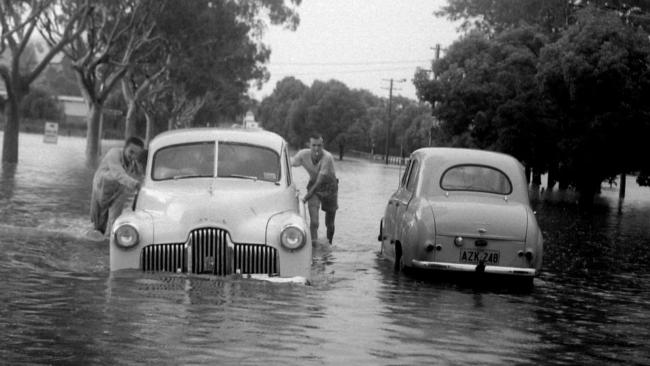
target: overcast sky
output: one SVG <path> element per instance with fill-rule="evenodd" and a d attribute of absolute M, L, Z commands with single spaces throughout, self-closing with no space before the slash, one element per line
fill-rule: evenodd
<path fill-rule="evenodd" d="M 304 0 L 298 9 L 301 20 L 298 29 L 294 32 L 278 27 L 270 27 L 263 40 L 272 50 L 268 67 L 271 77 L 261 90 L 251 89 L 250 94 L 259 100 L 271 94 L 277 82 L 287 76 L 294 76 L 309 86 L 316 80 L 326 81 L 332 79 L 340 80 L 352 89 L 366 89 L 379 96 L 388 97 L 388 79 L 407 79 L 404 83 L 394 83 L 394 94 L 416 99 L 415 89 L 411 81 L 417 66 L 428 69 L 435 54 L 434 48 L 437 42 L 444 48 L 457 39 L 456 25 L 432 14 L 447 2 L 443 0 Z"/>

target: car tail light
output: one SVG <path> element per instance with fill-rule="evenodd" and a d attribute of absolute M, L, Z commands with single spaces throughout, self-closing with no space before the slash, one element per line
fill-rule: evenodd
<path fill-rule="evenodd" d="M 533 252 L 531 251 L 533 250 L 527 250 L 525 253 L 525 257 L 528 261 L 532 261 L 532 260 L 534 256 Z"/>

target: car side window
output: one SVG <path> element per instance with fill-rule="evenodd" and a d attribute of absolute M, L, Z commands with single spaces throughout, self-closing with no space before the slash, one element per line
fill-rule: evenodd
<path fill-rule="evenodd" d="M 406 189 L 411 192 L 414 192 L 417 184 L 417 177 L 419 169 L 419 164 L 417 160 L 412 160 L 412 162 L 410 165 L 409 175 L 408 176 L 406 185 Z"/>
<path fill-rule="evenodd" d="M 411 160 L 407 165 L 407 166 L 403 174 L 401 179 L 400 184 L 401 187 L 405 187 L 406 186 L 410 170 L 413 163 L 413 160 Z"/>

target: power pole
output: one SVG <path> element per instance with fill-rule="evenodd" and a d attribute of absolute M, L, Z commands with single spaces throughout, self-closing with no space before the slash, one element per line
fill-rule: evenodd
<path fill-rule="evenodd" d="M 435 61 L 438 61 L 440 57 L 441 47 L 442 46 L 438 43 L 433 49 L 435 50 Z M 428 146 L 432 146 L 432 139 L 434 130 L 434 126 L 432 125 L 429 130 L 429 137 Z M 434 70 L 433 69 L 433 64 L 431 71 L 434 81 L 437 77 Z M 432 106 L 432 108 L 435 108 L 435 100 Z"/>
<path fill-rule="evenodd" d="M 392 79 L 384 79 L 385 81 L 389 81 L 389 92 L 388 113 L 388 117 L 386 133 L 385 152 L 385 164 L 388 164 L 389 156 L 389 145 L 391 130 L 392 118 L 391 113 L 392 115 L 392 98 L 393 86 L 394 82 L 404 82 L 407 80 L 405 79 L 396 80 Z"/>

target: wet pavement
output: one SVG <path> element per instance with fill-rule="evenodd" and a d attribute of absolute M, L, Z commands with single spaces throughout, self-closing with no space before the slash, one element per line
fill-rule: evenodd
<path fill-rule="evenodd" d="M 60 136 L 58 144 L 44 144 L 40 135 L 23 134 L 20 138 L 20 164 L 13 166 L 2 165 L 0 180 L 0 364 L 193 364 L 282 365 L 553 364 L 650 364 L 650 224 L 650 188 L 639 188 L 630 176 L 626 200 L 619 204 L 617 188 L 605 184 L 595 210 L 589 214 L 578 211 L 571 198 L 556 192 L 533 202 L 545 237 L 544 266 L 532 289 L 523 291 L 506 286 L 487 286 L 394 273 L 391 264 L 378 256 L 377 227 L 388 198 L 397 185 L 400 168 L 351 159 L 336 161 L 340 187 L 335 246 L 316 243 L 311 285 L 281 284 L 233 278 L 209 278 L 133 271 L 109 273 L 107 243 L 88 240 L 88 210 L 92 172 L 84 163 L 85 139 Z M 296 168 L 293 175 L 301 188 L 306 183 L 306 174 Z"/>

